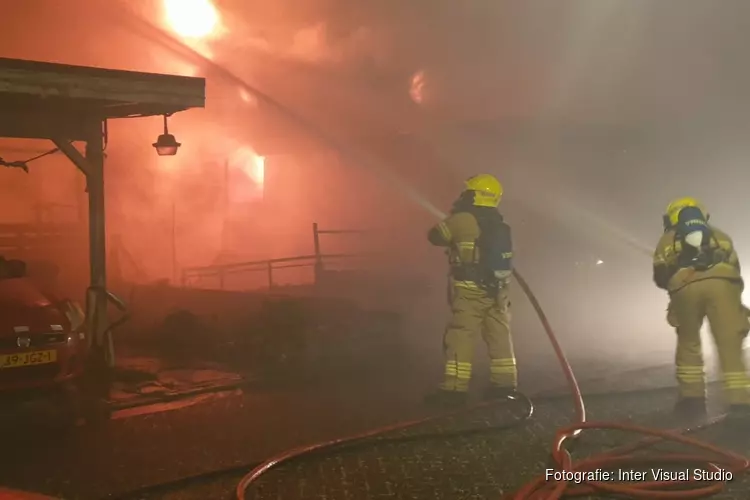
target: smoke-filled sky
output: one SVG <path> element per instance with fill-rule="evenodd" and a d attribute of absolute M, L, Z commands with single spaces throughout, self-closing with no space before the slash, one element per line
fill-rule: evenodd
<path fill-rule="evenodd" d="M 5 22 L 0 37 L 0 56 L 207 77 L 207 109 L 187 111 L 170 119 L 170 130 L 184 144 L 176 158 L 156 158 L 150 145 L 162 128 L 158 118 L 111 123 L 107 181 L 109 233 L 120 235 L 150 279 L 171 275 L 170 237 L 174 211 L 180 266 L 207 264 L 219 258 L 254 259 L 310 252 L 310 223 L 408 228 L 421 236 L 432 217 L 382 175 L 395 175 L 442 209 L 447 208 L 467 175 L 483 170 L 498 175 L 507 188 L 504 209 L 517 228 L 518 248 L 530 249 L 522 263 L 537 270 L 611 255 L 648 284 L 648 261 L 643 255 L 659 237 L 661 212 L 672 197 L 690 195 L 704 199 L 717 225 L 734 235 L 742 252 L 750 250 L 750 236 L 743 215 L 750 122 L 750 60 L 745 56 L 750 36 L 750 3 L 744 0 L 527 0 L 521 1 L 383 0 L 376 2 L 344 0 L 215 0 L 205 11 L 208 0 L 24 0 L 1 0 Z M 42 200 L 73 203 L 81 185 L 74 169 L 58 156 L 33 163 L 32 173 L 1 172 L 3 198 L 23 205 L 33 193 Z M 44 150 L 46 145 L 0 142 L 0 157 L 19 160 Z M 225 166 L 230 172 L 234 202 L 225 207 Z M 428 265 L 441 265 L 432 251 Z M 429 252 L 421 246 L 406 253 Z"/>

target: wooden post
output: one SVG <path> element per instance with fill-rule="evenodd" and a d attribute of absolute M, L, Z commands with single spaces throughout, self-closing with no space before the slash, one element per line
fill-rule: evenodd
<path fill-rule="evenodd" d="M 229 223 L 230 205 L 230 164 L 228 159 L 226 159 L 223 164 L 223 171 L 224 175 L 223 184 L 222 208 L 221 245 L 221 255 L 228 255 L 230 248 L 229 240 L 230 232 L 228 227 Z"/>
<path fill-rule="evenodd" d="M 274 288 L 273 275 L 273 263 L 270 259 L 267 263 L 267 269 L 268 279 L 269 289 L 273 289 Z"/>
<path fill-rule="evenodd" d="M 176 203 L 177 202 L 173 201 L 172 206 L 172 236 L 171 247 L 172 253 L 172 269 L 173 285 L 177 287 L 179 282 L 178 279 L 177 248 L 176 243 Z"/>
<path fill-rule="evenodd" d="M 93 335 L 94 346 L 105 350 L 108 366 L 113 366 L 114 361 L 112 352 L 107 352 L 106 346 L 108 342 L 104 335 L 107 323 L 106 268 L 106 238 L 105 215 L 104 166 L 102 122 L 96 121 L 91 127 L 86 145 L 85 158 L 90 170 L 87 175 L 89 220 L 90 278 L 90 285 L 93 290 L 94 303 L 91 316 L 93 324 L 89 325 L 89 334 Z"/>
<path fill-rule="evenodd" d="M 322 277 L 323 271 L 323 266 L 321 250 L 320 245 L 320 235 L 318 225 L 315 221 L 313 224 L 314 250 L 315 259 L 314 268 L 314 284 L 319 284 Z"/>
<path fill-rule="evenodd" d="M 90 285 L 87 295 L 87 330 L 92 350 L 87 364 L 85 390 L 90 395 L 86 398 L 92 415 L 99 415 L 106 406 L 105 400 L 109 397 L 112 380 L 112 372 L 115 362 L 114 344 L 111 333 L 108 329 L 108 320 L 107 316 L 108 302 L 106 271 L 106 240 L 104 174 L 104 145 L 103 120 L 97 120 L 89 124 L 85 152 L 86 172 L 88 191 L 89 228 Z"/>

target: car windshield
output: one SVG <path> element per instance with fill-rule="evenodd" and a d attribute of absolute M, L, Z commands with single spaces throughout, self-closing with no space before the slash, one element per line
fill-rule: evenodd
<path fill-rule="evenodd" d="M 50 299 L 32 282 L 27 278 L 15 278 L 11 279 L 0 279 L 0 307 L 49 307 L 51 303 Z"/>

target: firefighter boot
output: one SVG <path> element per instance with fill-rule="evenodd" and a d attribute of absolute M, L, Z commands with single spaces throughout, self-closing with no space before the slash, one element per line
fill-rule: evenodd
<path fill-rule="evenodd" d="M 684 397 L 679 399 L 675 405 L 674 410 L 678 418 L 687 419 L 691 419 L 703 418 L 707 415 L 706 403 L 705 399 L 698 397 Z"/>
<path fill-rule="evenodd" d="M 509 387 L 494 386 L 490 386 L 484 391 L 483 396 L 484 401 L 500 400 L 505 399 L 512 399 L 516 392 L 515 388 Z"/>
<path fill-rule="evenodd" d="M 463 391 L 450 391 L 442 389 L 439 389 L 434 392 L 429 394 L 425 398 L 425 403 L 429 406 L 447 408 L 459 408 L 466 405 L 468 398 L 468 393 Z"/>

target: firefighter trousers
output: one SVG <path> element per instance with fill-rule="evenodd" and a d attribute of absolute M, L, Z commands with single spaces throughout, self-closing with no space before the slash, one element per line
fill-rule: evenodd
<path fill-rule="evenodd" d="M 451 286 L 449 297 L 451 309 L 451 318 L 444 334 L 445 376 L 440 389 L 452 391 L 467 392 L 472 372 L 472 360 L 476 337 L 480 334 L 487 346 L 490 358 L 490 383 L 494 386 L 515 390 L 517 383 L 516 363 L 510 329 L 510 303 L 507 287 L 496 293 L 489 293 L 472 282 L 453 282 Z"/>
<path fill-rule="evenodd" d="M 676 375 L 681 397 L 705 397 L 706 385 L 700 333 L 703 322 L 707 316 L 720 363 L 726 400 L 729 404 L 750 404 L 750 386 L 743 354 L 743 342 L 750 328 L 746 311 L 741 300 L 742 284 L 718 277 L 697 281 L 689 284 L 672 294 L 669 310 L 669 323 L 676 328 L 677 337 L 676 360 Z"/>

